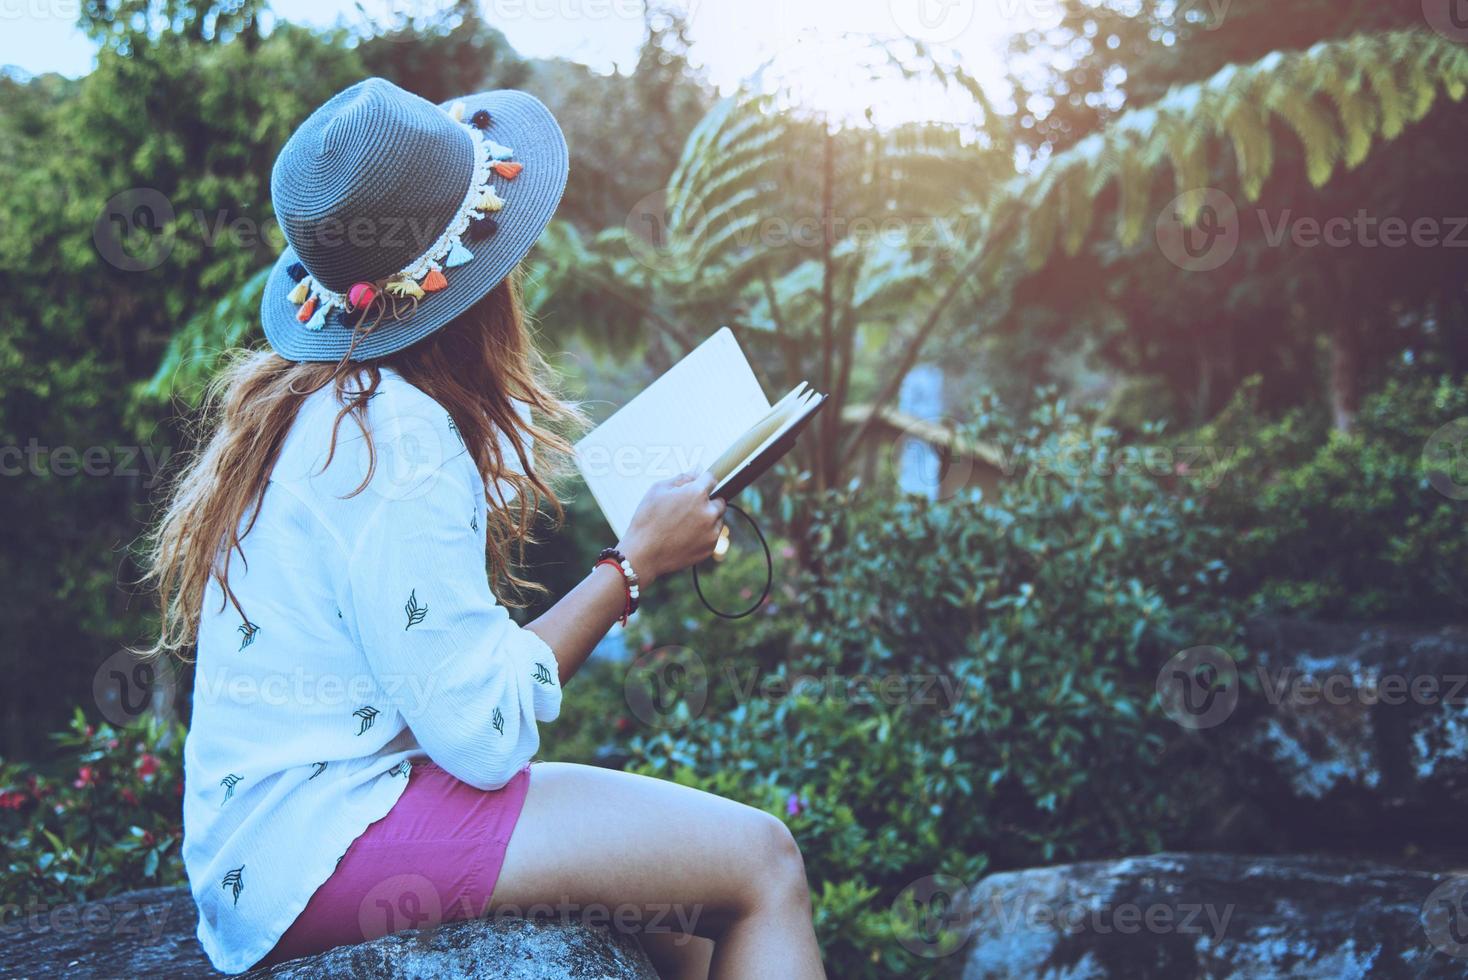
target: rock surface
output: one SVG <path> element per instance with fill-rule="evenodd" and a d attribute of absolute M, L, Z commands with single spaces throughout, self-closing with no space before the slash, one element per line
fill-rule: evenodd
<path fill-rule="evenodd" d="M 1034 977 L 1074 980 L 1095 978 L 1398 977 L 1461 977 L 1468 973 L 1468 878 L 1312 857 L 1253 858 L 1208 854 L 1164 854 L 995 874 L 983 880 L 960 906 L 973 936 L 965 950 L 964 980 Z"/>
<path fill-rule="evenodd" d="M 248 976 L 305 980 L 309 978 L 450 978 L 490 976 L 526 980 L 570 978 L 589 980 L 656 980 L 656 975 L 634 938 L 597 927 L 561 923 L 541 924 L 516 918 L 453 923 L 422 932 L 405 932 L 286 963 Z M 154 888 L 31 915 L 25 910 L 7 915 L 0 974 L 9 977 L 162 977 L 187 979 L 218 976 L 193 937 L 198 915 L 186 888 Z"/>
<path fill-rule="evenodd" d="M 1291 619 L 1259 619 L 1248 624 L 1246 642 L 1252 656 L 1240 669 L 1251 682 L 1240 701 L 1236 717 L 1200 735 L 1220 740 L 1235 783 L 1259 805 L 1274 840 L 1256 842 L 1267 849 L 1314 850 L 1323 845 L 1370 846 L 1384 839 L 1417 843 L 1427 849 L 1460 848 L 1461 813 L 1468 804 L 1468 627 L 1423 628 L 1315 623 Z"/>

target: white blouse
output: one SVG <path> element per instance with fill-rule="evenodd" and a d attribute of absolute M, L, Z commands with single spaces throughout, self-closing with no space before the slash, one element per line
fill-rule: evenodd
<path fill-rule="evenodd" d="M 244 615 L 212 581 L 201 612 L 191 730 L 186 741 L 183 858 L 200 915 L 197 936 L 216 968 L 232 974 L 246 970 L 272 949 L 354 840 L 392 807 L 406 785 L 413 759 L 427 757 L 461 780 L 482 789 L 498 789 L 530 761 L 539 746 L 537 723 L 556 719 L 561 698 L 556 659 L 542 639 L 515 624 L 490 591 L 486 566 L 486 497 L 483 483 L 451 417 L 437 402 L 387 369 L 367 412 L 377 456 L 370 473 L 365 442 L 353 417 L 341 421 L 334 457 L 325 465 L 339 404 L 330 388 L 309 395 L 287 437 L 255 520 L 229 564 L 230 582 Z"/>

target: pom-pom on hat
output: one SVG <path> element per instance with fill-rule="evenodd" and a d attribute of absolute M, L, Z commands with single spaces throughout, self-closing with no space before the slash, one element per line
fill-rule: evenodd
<path fill-rule="evenodd" d="M 348 87 L 314 112 L 291 136 L 274 164 L 271 200 L 288 244 L 272 271 L 261 302 L 265 337 L 278 355 L 297 361 L 338 361 L 349 351 L 355 331 L 362 331 L 351 359 L 368 360 L 397 352 L 446 325 L 503 280 L 532 248 L 557 208 L 568 176 L 568 153 L 561 130 L 545 105 L 526 93 L 510 90 L 487 92 L 436 105 L 376 77 Z"/>

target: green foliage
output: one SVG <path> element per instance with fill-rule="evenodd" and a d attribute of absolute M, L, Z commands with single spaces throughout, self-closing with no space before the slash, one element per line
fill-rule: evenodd
<path fill-rule="evenodd" d="M 1262 611 L 1364 619 L 1400 618 L 1413 622 L 1454 620 L 1468 605 L 1468 592 L 1458 571 L 1468 562 L 1468 531 L 1463 523 L 1462 502 L 1437 491 L 1429 480 L 1441 462 L 1428 459 L 1427 446 L 1435 431 L 1468 415 L 1468 390 L 1457 376 L 1396 377 L 1365 401 L 1352 434 L 1330 432 L 1321 412 L 1301 409 L 1271 422 L 1252 405 L 1253 384 L 1241 391 L 1229 410 L 1199 435 L 1198 441 L 1226 447 L 1233 453 L 1227 477 L 1220 483 L 1215 502 L 1216 521 L 1235 530 L 1230 565 L 1237 571 L 1236 592 L 1253 596 L 1253 604 Z M 1461 485 L 1462 474 L 1441 471 Z"/>
<path fill-rule="evenodd" d="M 62 756 L 55 775 L 25 764 L 0 762 L 0 837 L 6 859 L 0 869 L 0 903 L 27 911 L 33 904 L 56 905 L 152 885 L 170 885 L 184 881 L 180 851 L 184 726 L 155 722 L 121 731 L 105 724 L 92 726 L 77 709 L 68 732 L 54 737 Z"/>
<path fill-rule="evenodd" d="M 1013 473 L 992 502 L 969 490 L 947 501 L 887 497 L 862 487 L 827 495 L 812 524 L 814 568 L 789 585 L 750 627 L 723 630 L 700 620 L 652 627 L 657 644 L 683 644 L 708 673 L 708 705 L 694 720 L 644 732 L 631 742 L 636 768 L 743 800 L 785 817 L 802 845 L 816 896 L 822 942 L 833 976 L 926 975 L 941 963 L 909 952 L 894 901 L 906 885 L 928 875 L 944 873 L 972 883 L 984 870 L 1153 849 L 1183 840 L 1197 813 L 1189 781 L 1165 760 L 1178 729 L 1160 716 L 1154 694 L 1156 671 L 1177 649 L 1234 640 L 1239 621 L 1217 597 L 1225 580 L 1222 533 L 1206 520 L 1195 481 L 1155 472 L 1095 418 L 1050 404 L 1018 423 L 984 411 L 973 436 L 1004 447 Z"/>

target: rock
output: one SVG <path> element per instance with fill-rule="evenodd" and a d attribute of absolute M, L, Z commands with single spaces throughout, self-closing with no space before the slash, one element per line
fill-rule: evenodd
<path fill-rule="evenodd" d="M 405 932 L 277 965 L 274 969 L 246 974 L 253 978 L 410 978 L 421 979 L 489 976 L 527 980 L 542 978 L 585 978 L 589 980 L 656 980 L 656 974 L 634 938 L 596 926 L 567 923 L 544 923 L 505 918 L 456 922 L 421 932 Z M 44 913 L 8 912 L 0 974 L 19 977 L 165 977 L 186 979 L 217 976 L 194 937 L 198 914 L 185 887 L 138 890 L 89 903 L 50 909 Z"/>
<path fill-rule="evenodd" d="M 316 956 L 287 962 L 248 977 L 277 980 L 372 980 L 383 978 L 412 978 L 416 980 L 449 980 L 453 978 L 494 977 L 509 980 L 582 980 L 658 980 L 643 951 L 631 936 L 596 927 L 562 923 L 546 924 L 520 919 L 500 919 L 453 922 L 425 932 L 402 932 L 359 945 L 339 947 Z"/>
<path fill-rule="evenodd" d="M 1248 624 L 1245 637 L 1251 658 L 1240 667 L 1247 683 L 1236 717 L 1201 734 L 1215 740 L 1236 784 L 1265 814 L 1275 846 L 1290 850 L 1369 846 L 1388 839 L 1433 849 L 1458 848 L 1462 808 L 1468 804 L 1468 628 L 1329 624 L 1290 619 L 1259 619 Z"/>
<path fill-rule="evenodd" d="M 960 907 L 973 925 L 962 980 L 1039 976 L 1056 980 L 1155 977 L 1232 978 L 1273 977 L 1461 977 L 1468 973 L 1468 878 L 1309 856 L 1256 858 L 1209 854 L 1163 854 L 994 874 L 982 880 Z"/>

